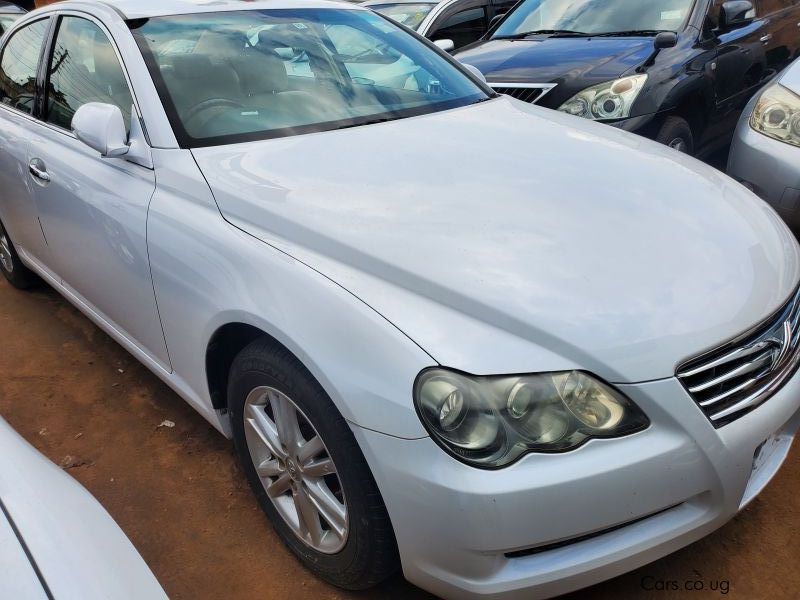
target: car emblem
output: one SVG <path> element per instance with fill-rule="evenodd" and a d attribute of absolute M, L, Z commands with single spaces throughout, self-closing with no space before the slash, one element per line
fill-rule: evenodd
<path fill-rule="evenodd" d="M 772 359 L 771 370 L 777 370 L 784 362 L 788 356 L 791 348 L 793 333 L 791 321 L 787 320 L 776 334 L 769 341 L 777 346 L 772 354 Z"/>

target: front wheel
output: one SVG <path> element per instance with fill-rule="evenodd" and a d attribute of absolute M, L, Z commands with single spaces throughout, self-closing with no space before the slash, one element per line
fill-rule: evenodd
<path fill-rule="evenodd" d="M 2 222 L 0 222 L 0 270 L 10 284 L 19 289 L 26 289 L 37 283 L 37 276 L 26 267 L 21 261 L 11 240 L 3 226 Z"/>
<path fill-rule="evenodd" d="M 229 377 L 229 405 L 237 454 L 253 491 L 281 539 L 306 567 L 328 582 L 346 589 L 361 589 L 375 585 L 396 571 L 398 564 L 396 544 L 389 518 L 374 480 L 349 426 L 320 385 L 292 354 L 264 338 L 249 345 L 235 359 Z"/>
<path fill-rule="evenodd" d="M 692 130 L 688 122 L 681 117 L 675 116 L 670 116 L 665 120 L 655 140 L 661 143 L 686 154 L 694 155 L 694 138 Z"/>

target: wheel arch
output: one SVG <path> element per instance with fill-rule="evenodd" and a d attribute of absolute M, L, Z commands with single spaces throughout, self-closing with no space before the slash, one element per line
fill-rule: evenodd
<path fill-rule="evenodd" d="M 715 99 L 712 84 L 704 77 L 690 77 L 683 80 L 671 90 L 666 104 L 672 107 L 667 114 L 681 117 L 688 122 L 693 134 L 696 145 L 701 141 L 714 108 Z"/>
<path fill-rule="evenodd" d="M 279 343 L 263 329 L 247 323 L 235 321 L 224 324 L 218 327 L 211 336 L 206 346 L 205 359 L 205 369 L 209 393 L 213 409 L 226 411 L 228 407 L 227 391 L 229 374 L 235 357 L 248 345 L 257 339 L 265 337 Z"/>
<path fill-rule="evenodd" d="M 348 416 L 340 403 L 329 382 L 320 371 L 317 364 L 290 339 L 275 328 L 257 318 L 247 318 L 251 315 L 235 314 L 223 319 L 221 323 L 214 326 L 205 348 L 205 373 L 212 406 L 215 410 L 225 412 L 228 408 L 228 381 L 231 368 L 236 357 L 242 350 L 257 339 L 266 338 L 270 343 L 287 351 L 311 374 L 327 393 L 343 416 Z"/>

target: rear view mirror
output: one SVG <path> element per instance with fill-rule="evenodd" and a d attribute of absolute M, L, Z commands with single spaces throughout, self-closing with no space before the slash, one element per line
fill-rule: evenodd
<path fill-rule="evenodd" d="M 743 27 L 750 24 L 755 19 L 755 10 L 753 4 L 750 0 L 730 0 L 723 3 L 720 9 L 719 22 L 719 26 L 722 31 L 727 31 Z"/>
<path fill-rule="evenodd" d="M 92 102 L 80 106 L 73 116 L 72 123 L 72 130 L 78 139 L 91 148 L 99 152 L 102 157 L 118 157 L 126 155 L 129 151 L 128 136 L 122 113 L 118 106 L 109 104 Z"/>
<path fill-rule="evenodd" d="M 450 52 L 455 49 L 455 45 L 452 39 L 441 39 L 439 40 L 435 40 L 433 43 L 442 50 L 446 52 Z"/>

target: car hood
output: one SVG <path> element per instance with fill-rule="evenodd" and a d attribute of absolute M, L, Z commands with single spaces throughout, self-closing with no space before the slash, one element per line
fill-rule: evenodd
<path fill-rule="evenodd" d="M 601 82 L 617 78 L 630 69 L 643 63 L 653 52 L 653 38 L 565 38 L 551 37 L 542 39 L 508 40 L 488 40 L 454 53 L 458 60 L 476 67 L 492 82 L 553 82 L 560 83 L 572 79 L 590 78 Z"/>
<path fill-rule="evenodd" d="M 225 219 L 333 279 L 387 318 L 442 364 L 474 373 L 517 372 L 556 368 L 585 368 L 613 381 L 635 382 L 671 376 L 680 361 L 721 342 L 763 319 L 789 297 L 800 276 L 797 243 L 770 207 L 728 177 L 673 150 L 612 128 L 503 97 L 478 105 L 376 125 L 228 146 L 192 150 Z"/>

